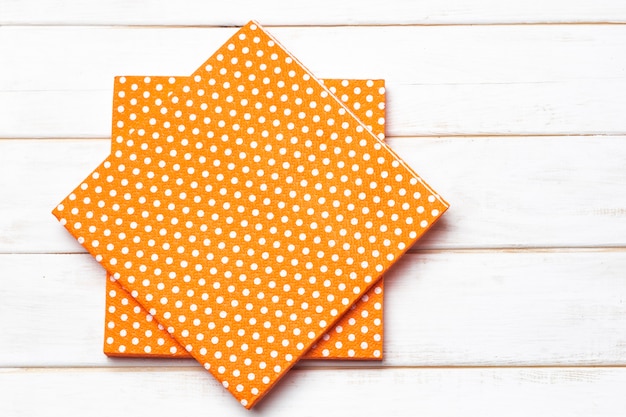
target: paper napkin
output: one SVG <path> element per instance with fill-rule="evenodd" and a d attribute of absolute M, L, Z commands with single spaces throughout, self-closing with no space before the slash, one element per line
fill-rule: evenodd
<path fill-rule="evenodd" d="M 53 211 L 75 237 L 187 352 L 206 367 L 246 408 L 250 408 L 377 282 L 382 275 L 444 212 L 448 206 L 423 180 L 360 122 L 348 108 L 255 22 L 251 22 L 241 29 L 182 85 L 162 86 L 163 95 L 151 93 L 150 78 L 134 83 L 119 77 L 125 91 L 140 91 L 145 101 L 132 102 L 117 111 L 129 113 L 130 125 L 118 122 L 113 153 Z"/>
<path fill-rule="evenodd" d="M 109 356 L 128 357 L 189 357 L 188 353 L 169 334 L 122 286 L 107 274 L 107 289 L 104 346 L 104 352 Z M 305 354 L 304 358 L 313 359 L 348 359 L 371 360 L 382 359 L 383 347 L 383 279 L 371 289 L 338 321 L 333 329 L 327 333 Z M 385 89 L 383 80 L 354 80 L 329 79 L 320 81 L 354 113 L 379 139 L 384 139 L 385 109 Z M 113 114 L 113 134 L 124 134 L 116 125 L 121 121 L 123 125 L 132 125 L 131 113 L 122 111 L 144 102 L 150 104 L 143 97 L 145 93 L 154 100 L 164 95 L 162 86 L 189 82 L 185 77 L 152 77 L 148 86 L 153 88 L 142 92 L 137 89 L 125 89 L 117 82 L 114 89 Z M 137 85 L 145 80 L 145 76 L 125 77 L 125 82 Z M 113 146 L 113 153 L 117 150 L 119 143 Z"/>

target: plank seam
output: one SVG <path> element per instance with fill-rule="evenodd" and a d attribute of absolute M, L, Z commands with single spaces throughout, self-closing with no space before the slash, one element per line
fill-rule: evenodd
<path fill-rule="evenodd" d="M 410 249 L 405 253 L 410 254 L 427 254 L 450 253 L 488 253 L 492 252 L 511 253 L 571 253 L 626 252 L 626 246 L 620 245 L 588 246 L 581 245 L 579 246 L 556 246 L 528 247 L 461 247 L 439 248 L 424 248 Z M 85 256 L 90 254 L 86 251 L 74 252 L 63 251 L 55 252 L 28 252 L 0 251 L 0 256 L 11 256 L 54 255 L 76 255 Z"/>
<path fill-rule="evenodd" d="M 470 23 L 455 23 L 451 22 L 447 23 L 390 23 L 376 24 L 372 23 L 366 24 L 325 24 L 321 23 L 312 25 L 264 25 L 265 28 L 349 28 L 357 27 L 372 28 L 380 27 L 384 28 L 391 27 L 470 27 L 481 26 L 545 26 L 612 25 L 626 25 L 626 20 L 606 21 L 556 21 L 544 20 L 546 21 L 524 22 L 507 21 L 493 22 L 482 22 L 478 21 Z M 180 24 L 176 25 L 136 24 L 122 24 L 100 23 L 86 24 L 64 23 L 38 23 L 12 22 L 0 22 L 0 27 L 23 27 L 27 28 L 34 27 L 59 27 L 82 28 L 92 27 L 103 28 L 141 28 L 152 29 L 156 28 L 161 29 L 169 28 L 176 29 L 237 29 L 243 27 L 240 25 L 204 25 L 192 24 L 186 25 Z"/>
<path fill-rule="evenodd" d="M 624 136 L 626 140 L 626 131 L 618 131 L 614 132 L 588 133 L 510 133 L 512 132 L 483 134 L 471 133 L 457 133 L 459 132 L 433 135 L 422 134 L 408 135 L 387 135 L 385 139 L 392 140 L 429 139 L 452 138 L 467 138 L 471 139 L 492 138 L 519 138 L 523 139 L 532 138 L 556 138 L 571 137 L 575 138 L 594 137 L 609 137 Z M 110 140 L 110 137 L 104 136 L 28 136 L 21 137 L 11 136 L 0 136 L 0 141 L 41 140 L 57 140 L 61 141 L 68 140 Z"/>
<path fill-rule="evenodd" d="M 589 365 L 585 364 L 577 365 L 564 365 L 560 364 L 548 365 L 443 365 L 424 366 L 396 365 L 365 366 L 361 367 L 357 366 L 297 366 L 293 369 L 297 371 L 311 370 L 315 371 L 358 370 L 384 370 L 397 369 L 430 370 L 442 369 L 447 370 L 471 370 L 494 369 L 504 370 L 509 369 L 513 370 L 518 369 L 531 370 L 535 369 L 539 370 L 544 369 L 574 369 L 578 370 L 585 369 L 626 369 L 626 364 L 619 363 L 615 364 L 609 364 Z M 56 371 L 60 370 L 67 371 L 80 371 L 87 372 L 92 370 L 118 372 L 159 372 L 204 371 L 201 365 L 191 366 L 130 366 L 126 367 L 120 366 L 60 366 L 4 367 L 0 366 L 0 372 Z"/>

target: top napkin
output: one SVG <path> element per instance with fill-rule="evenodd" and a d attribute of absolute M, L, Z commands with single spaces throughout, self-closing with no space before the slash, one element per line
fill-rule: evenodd
<path fill-rule="evenodd" d="M 138 83 L 119 82 L 129 90 L 146 92 L 113 111 L 129 112 L 132 123 L 114 125 L 112 154 L 55 209 L 54 213 L 78 240 L 156 319 L 246 407 L 250 409 L 343 313 L 420 237 L 447 208 L 447 204 L 381 140 L 371 133 L 328 89 L 253 21 L 241 29 L 184 83 L 156 86 L 157 95 L 148 92 L 149 77 Z"/>

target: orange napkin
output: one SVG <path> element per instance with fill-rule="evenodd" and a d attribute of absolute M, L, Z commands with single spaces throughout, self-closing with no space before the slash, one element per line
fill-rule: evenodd
<path fill-rule="evenodd" d="M 126 357 L 186 357 L 190 356 L 146 310 L 116 281 L 107 274 L 107 293 L 105 315 L 104 353 L 109 356 Z M 383 344 L 383 279 L 374 288 L 370 289 L 336 324 L 334 328 L 323 336 L 305 355 L 304 359 L 343 359 L 382 360 Z M 383 80 L 352 80 L 329 79 L 320 81 L 364 122 L 369 130 L 375 133 L 380 139 L 384 139 L 385 107 L 385 89 Z M 114 88 L 113 115 L 113 132 L 119 135 L 117 124 L 120 120 L 125 125 L 133 125 L 129 113 L 116 111 L 121 108 L 129 108 L 144 101 L 143 94 L 139 89 L 127 91 L 120 98 L 122 84 L 116 83 Z M 151 98 L 160 94 L 156 86 L 187 82 L 186 77 L 176 77 L 173 83 L 169 83 L 170 77 L 150 77 L 151 81 L 147 86 L 157 91 L 146 90 Z M 125 77 L 127 82 L 142 83 L 145 77 Z M 131 100 L 136 100 L 136 104 L 131 104 Z"/>
<path fill-rule="evenodd" d="M 110 357 L 143 357 L 188 358 L 189 354 L 127 291 L 107 274 L 104 353 Z M 381 279 L 358 301 L 341 318 L 330 331 L 323 335 L 321 339 L 304 355 L 302 359 L 347 359 L 374 360 L 382 358 L 383 338 L 382 324 L 383 312 L 383 280 Z"/>
<path fill-rule="evenodd" d="M 141 91 L 145 102 L 133 101 L 116 111 L 129 113 L 130 125 L 117 121 L 112 154 L 53 211 L 75 237 L 187 352 L 208 369 L 246 408 L 250 408 L 377 282 L 382 275 L 447 209 L 447 204 L 321 83 L 253 21 L 241 29 L 182 85 L 162 86 L 163 94 L 151 95 L 150 78 L 135 84 L 118 78 L 125 91 Z"/>

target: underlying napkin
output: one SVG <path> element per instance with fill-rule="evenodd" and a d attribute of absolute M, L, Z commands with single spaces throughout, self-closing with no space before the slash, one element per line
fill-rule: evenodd
<path fill-rule="evenodd" d="M 104 352 L 107 356 L 128 357 L 166 357 L 181 358 L 190 356 L 146 310 L 107 273 L 105 317 Z M 343 359 L 382 360 L 383 346 L 383 284 L 382 279 L 374 288 L 370 289 L 336 324 L 334 328 L 323 336 L 305 355 L 305 359 Z M 364 124 L 382 140 L 384 136 L 385 112 L 385 89 L 383 80 L 355 80 L 327 79 L 320 81 L 353 112 Z M 163 85 L 170 85 L 187 82 L 186 77 L 173 78 L 161 76 L 151 76 L 146 91 L 132 90 L 125 91 L 119 83 L 115 84 L 114 90 L 112 130 L 114 136 L 125 133 L 116 125 L 120 121 L 125 125 L 131 125 L 130 114 L 119 110 L 136 106 L 145 101 L 143 96 L 147 91 L 150 100 L 160 100 L 167 95 L 163 91 Z M 127 83 L 142 83 L 146 76 L 125 77 Z M 113 152 L 120 146 L 114 141 Z"/>
<path fill-rule="evenodd" d="M 107 274 L 107 306 L 105 314 L 105 332 L 104 353 L 112 357 L 141 357 L 190 358 L 189 354 L 127 291 Z M 323 335 L 321 339 L 304 355 L 302 359 L 341 359 L 374 360 L 382 359 L 383 335 L 382 321 L 383 315 L 383 280 L 381 279 L 365 294 L 341 318 L 330 331 Z"/>
<path fill-rule="evenodd" d="M 114 139 L 120 146 L 53 211 L 57 218 L 130 294 L 142 304 L 193 357 L 201 363 L 247 408 L 252 407 L 439 217 L 447 208 L 447 203 L 354 116 L 334 95 L 253 21 L 241 29 L 194 73 L 188 84 L 171 89 L 164 99 L 122 110 L 134 114 L 132 126 L 117 125 L 125 132 Z M 147 91 L 148 78 L 140 84 L 127 84 L 127 88 Z"/>

